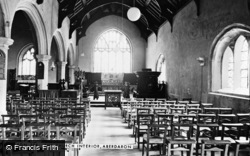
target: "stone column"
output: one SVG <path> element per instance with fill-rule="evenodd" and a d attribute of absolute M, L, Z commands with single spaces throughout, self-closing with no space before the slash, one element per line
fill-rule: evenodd
<path fill-rule="evenodd" d="M 0 66 L 1 65 L 3 66 L 0 68 L 4 68 L 4 73 L 1 77 L 0 82 L 0 109 L 0 115 L 5 114 L 7 113 L 6 108 L 6 103 L 7 87 L 7 72 L 8 56 L 8 50 L 10 45 L 12 45 L 14 41 L 12 39 L 4 37 L 0 37 L 0 53 L 4 55 L 0 56 L 5 58 L 3 62 L 0 62 Z"/>
<path fill-rule="evenodd" d="M 40 54 L 41 55 L 36 55 L 36 56 L 38 60 L 38 62 L 42 62 L 44 65 L 44 79 L 38 79 L 38 90 L 47 90 L 48 88 L 48 82 L 49 74 L 48 76 L 49 64 L 49 60 L 51 57 L 50 55 L 46 55 Z"/>
<path fill-rule="evenodd" d="M 65 73 L 66 67 L 65 69 L 67 62 L 60 61 L 62 62 L 57 62 L 57 66 L 58 70 L 57 68 L 58 74 L 59 81 L 61 79 L 65 79 Z"/>
<path fill-rule="evenodd" d="M 74 74 L 75 70 L 75 66 L 71 65 L 73 66 L 68 66 L 69 70 L 70 84 L 74 84 L 75 82 L 75 75 Z"/>

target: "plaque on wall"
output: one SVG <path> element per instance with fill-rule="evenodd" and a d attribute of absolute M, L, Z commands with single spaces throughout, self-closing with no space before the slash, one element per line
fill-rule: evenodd
<path fill-rule="evenodd" d="M 44 79 L 44 64 L 42 62 L 38 62 L 37 67 L 37 79 Z"/>

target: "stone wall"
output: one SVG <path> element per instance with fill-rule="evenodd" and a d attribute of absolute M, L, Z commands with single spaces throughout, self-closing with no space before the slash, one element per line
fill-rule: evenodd
<path fill-rule="evenodd" d="M 84 56 L 79 56 L 79 62 L 78 64 L 80 68 L 84 71 L 91 72 L 93 71 L 93 51 L 95 43 L 100 34 L 111 28 L 115 28 L 117 29 L 126 35 L 129 39 L 131 43 L 132 47 L 132 72 L 140 70 L 145 67 L 145 53 L 146 41 L 140 36 L 140 32 L 136 26 L 132 23 L 127 20 L 120 17 L 114 15 L 110 15 L 100 19 L 92 24 L 93 25 L 90 25 L 86 33 L 86 36 L 80 39 L 79 42 L 78 48 L 79 52 L 79 55 L 84 52 Z"/>
<path fill-rule="evenodd" d="M 148 39 L 148 46 L 146 54 L 146 67 L 149 68 L 155 69 L 156 62 L 159 55 L 162 54 L 166 57 L 166 65 L 167 81 L 169 85 L 169 94 L 180 99 L 188 96 L 198 101 L 202 99 L 203 102 L 212 102 L 217 106 L 232 107 L 238 111 L 245 111 L 245 109 L 249 107 L 249 99 L 241 99 L 230 96 L 226 98 L 219 95 L 210 94 L 210 89 L 209 78 L 211 45 L 215 37 L 227 26 L 236 23 L 240 23 L 249 25 L 249 12 L 246 0 L 241 1 L 229 0 L 219 0 L 221 1 L 213 0 L 208 1 L 204 0 L 201 0 L 200 11 L 200 15 L 197 17 L 197 7 L 194 2 L 192 2 L 175 16 L 172 29 L 170 23 L 166 22 L 159 30 L 158 35 L 152 34 Z M 202 69 L 196 58 L 201 56 L 205 57 L 206 63 Z M 220 101 L 217 97 L 221 97 Z"/>

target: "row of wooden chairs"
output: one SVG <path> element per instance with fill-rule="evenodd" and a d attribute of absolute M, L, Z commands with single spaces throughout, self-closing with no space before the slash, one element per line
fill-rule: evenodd
<path fill-rule="evenodd" d="M 176 101 L 163 101 L 165 102 L 159 101 L 123 101 L 121 105 L 121 114 L 124 119 L 125 117 L 125 122 L 128 120 L 129 116 L 135 112 L 136 108 L 146 107 L 155 108 L 168 108 L 165 110 L 169 113 L 174 112 L 178 112 L 182 114 L 184 113 L 188 113 L 195 112 L 200 113 L 204 112 L 204 108 L 209 109 L 208 106 L 210 107 L 213 105 L 211 104 L 205 103 L 207 104 L 201 104 L 195 103 L 197 104 L 191 103 L 193 104 L 188 103 L 188 101 L 182 101 L 186 103 L 176 103 Z M 230 108 L 222 108 L 221 107 L 220 112 L 224 111 L 230 111 L 230 109 L 232 113 L 232 109 Z M 206 111 L 208 111 L 207 109 Z"/>
<path fill-rule="evenodd" d="M 23 101 L 20 99 L 14 99 L 12 102 L 10 111 L 8 111 L 8 114 L 14 114 L 18 115 L 23 114 L 35 114 L 40 113 L 38 114 L 45 113 L 53 113 L 57 110 L 65 111 L 67 115 L 68 114 L 70 114 L 67 112 L 70 112 L 72 108 L 79 107 L 85 107 L 86 112 L 86 118 L 87 124 L 90 122 L 91 118 L 90 99 L 81 99 L 80 101 L 74 98 L 70 98 L 50 99 L 46 99 L 36 98 L 38 99 L 33 99 L 29 101 Z"/>
<path fill-rule="evenodd" d="M 41 115 L 2 115 L 3 121 L 0 125 L 1 131 L 1 140 L 18 140 L 16 141 L 23 140 L 63 140 L 67 144 L 77 144 L 80 142 L 84 132 L 82 122 L 83 117 L 80 115 L 67 115 L 61 116 L 58 114 L 45 114 Z M 79 154 L 79 150 L 74 148 L 73 154 L 76 156 Z"/>
<path fill-rule="evenodd" d="M 149 144 L 162 144 L 163 146 L 168 145 L 168 152 L 173 151 L 172 144 L 178 145 L 181 144 L 189 144 L 190 147 L 192 147 L 194 143 L 196 146 L 196 154 L 202 153 L 203 156 L 205 152 L 199 152 L 199 149 L 206 150 L 207 144 L 212 145 L 219 145 L 223 144 L 225 148 L 216 151 L 223 151 L 226 150 L 227 152 L 229 147 L 236 147 L 234 150 L 236 156 L 240 151 L 240 147 L 249 145 L 249 132 L 250 128 L 249 126 L 250 118 L 248 123 L 242 124 L 244 123 L 222 123 L 219 125 L 218 123 L 206 122 L 203 121 L 199 123 L 193 124 L 195 123 L 181 123 L 183 122 L 174 123 L 173 120 L 174 116 L 169 114 L 159 115 L 157 120 L 153 119 L 156 117 L 152 114 L 137 114 L 137 123 L 135 126 L 135 137 L 138 144 L 138 149 L 140 146 L 140 144 L 143 144 L 143 154 L 145 149 L 147 149 L 147 156 L 149 151 Z M 153 128 L 148 126 L 153 124 L 161 125 L 163 126 L 167 126 L 167 132 L 162 134 L 167 135 L 167 137 L 161 137 L 157 139 L 155 138 L 151 140 L 152 142 L 149 141 L 148 137 L 151 138 L 152 133 L 148 131 L 152 131 Z M 186 134 L 185 138 L 182 135 L 179 139 L 175 137 L 181 134 Z M 219 127 L 222 126 L 222 132 L 219 133 Z M 143 136 L 143 141 L 141 141 L 141 136 Z M 234 145 L 235 146 L 230 146 L 230 144 Z M 187 127 L 185 128 L 179 128 L 181 127 Z M 221 141 L 226 140 L 228 141 Z"/>

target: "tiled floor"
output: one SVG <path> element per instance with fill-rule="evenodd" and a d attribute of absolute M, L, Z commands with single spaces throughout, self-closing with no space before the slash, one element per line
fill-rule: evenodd
<path fill-rule="evenodd" d="M 92 109 L 91 107 L 92 113 L 92 120 L 88 127 L 87 128 L 87 133 L 85 138 L 83 142 L 83 144 L 94 145 L 129 145 L 135 147 L 132 149 L 108 149 L 86 148 L 82 148 L 80 151 L 79 155 L 82 156 L 140 156 L 142 155 L 140 150 L 138 150 L 133 137 L 132 136 L 132 129 L 127 128 L 127 124 L 123 122 L 123 121 L 120 114 L 120 109 L 118 108 L 107 108 L 105 111 L 103 107 L 93 107 Z"/>

